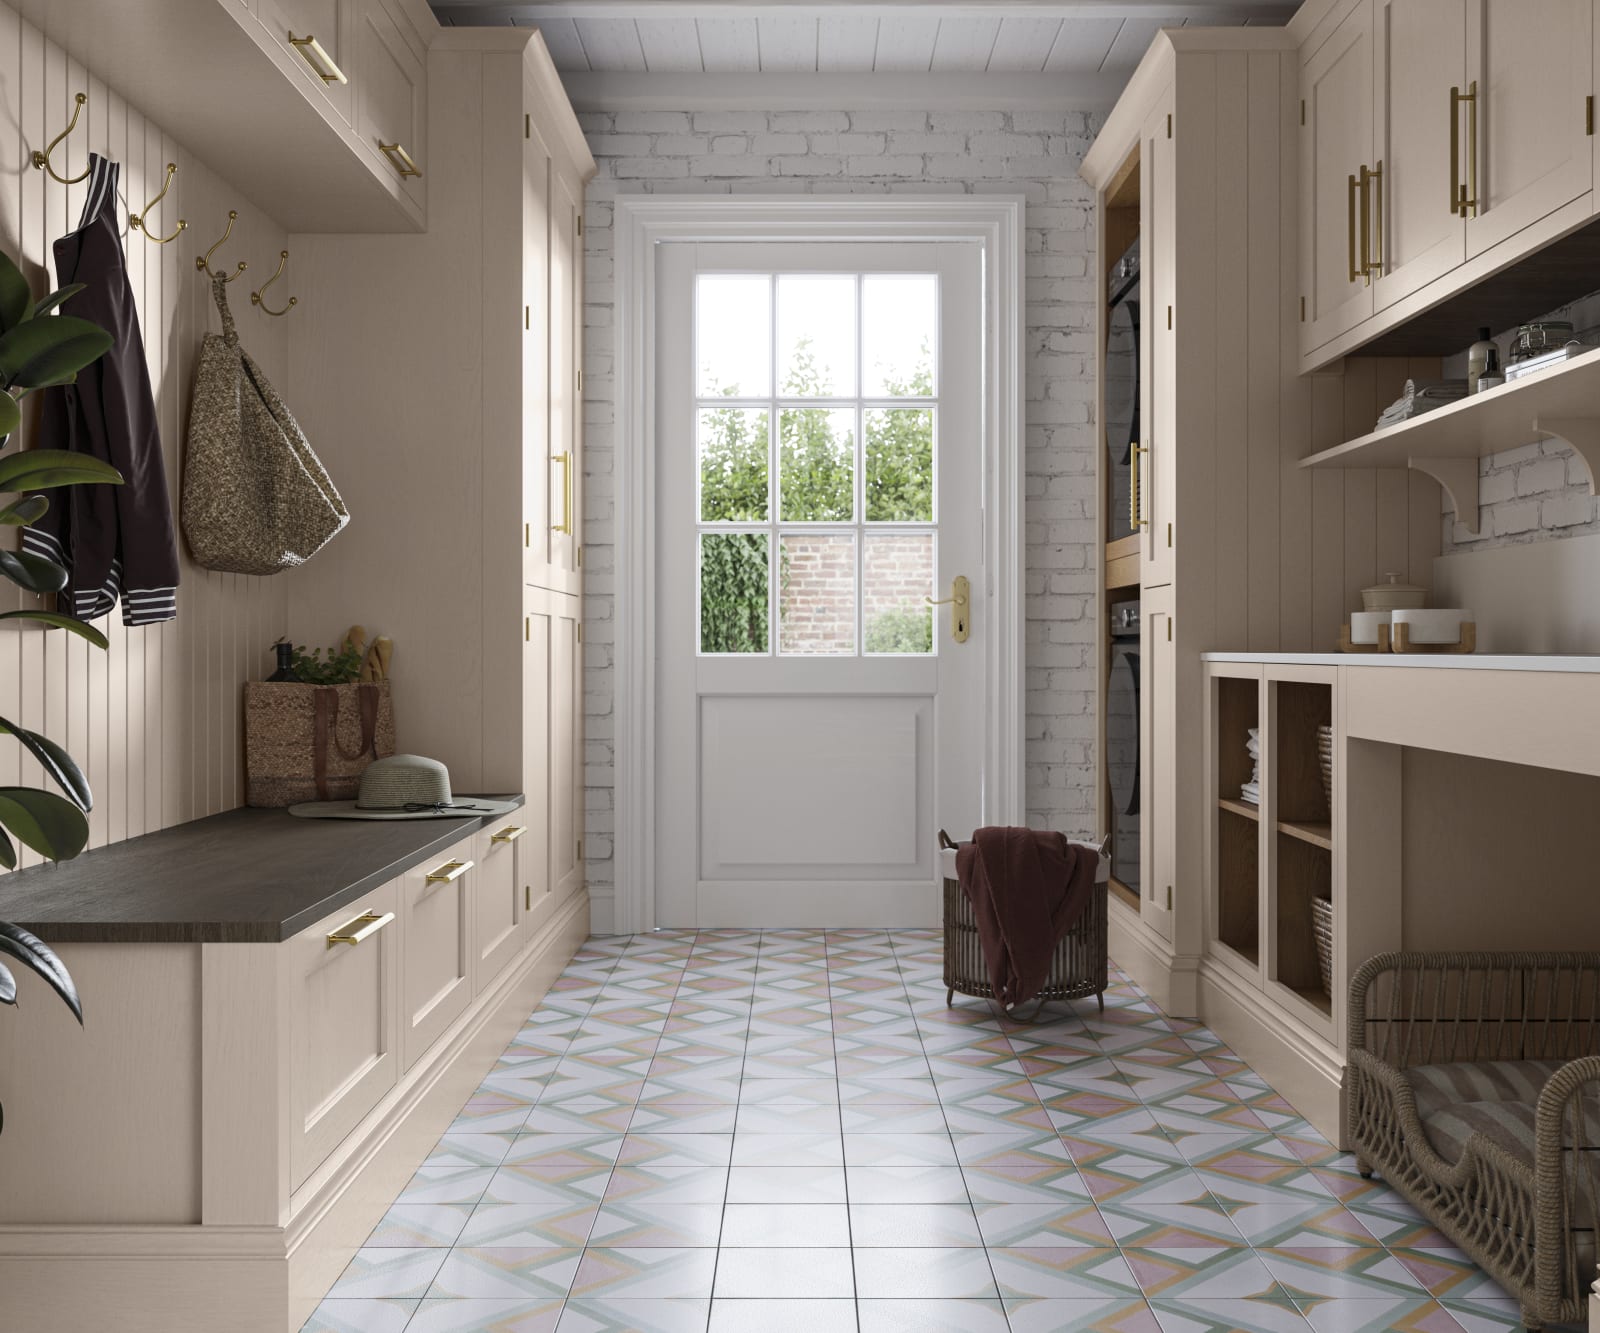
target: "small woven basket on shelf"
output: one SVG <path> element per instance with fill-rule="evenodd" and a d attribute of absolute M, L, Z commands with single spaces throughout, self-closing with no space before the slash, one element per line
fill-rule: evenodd
<path fill-rule="evenodd" d="M 1319 981 L 1323 993 L 1332 999 L 1333 947 L 1333 905 L 1330 900 L 1313 896 L 1310 902 L 1312 926 L 1315 943 Z"/>
<path fill-rule="evenodd" d="M 1331 819 L 1333 804 L 1333 728 L 1328 725 L 1322 725 L 1317 728 L 1318 752 L 1322 784 Z"/>

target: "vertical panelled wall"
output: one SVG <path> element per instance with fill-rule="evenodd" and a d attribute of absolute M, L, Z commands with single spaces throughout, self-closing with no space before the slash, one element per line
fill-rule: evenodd
<path fill-rule="evenodd" d="M 1200 332 L 1180 326 L 1180 356 L 1201 358 L 1180 368 L 1180 423 L 1195 402 L 1213 405 L 1215 474 L 1211 481 L 1216 593 L 1213 647 L 1219 650 L 1281 651 L 1332 650 L 1351 610 L 1360 608 L 1360 589 L 1389 571 L 1428 585 L 1439 546 L 1441 498 L 1437 482 L 1399 468 L 1309 472 L 1297 465 L 1304 456 L 1372 430 L 1382 408 L 1399 396 L 1408 375 L 1438 375 L 1439 361 L 1351 357 L 1322 374 L 1301 377 L 1297 369 L 1299 308 L 1298 217 L 1298 71 L 1294 52 L 1243 51 L 1183 55 L 1179 62 L 1180 171 L 1193 171 L 1180 185 L 1178 319 L 1203 321 Z M 1196 139 L 1214 156 L 1214 169 L 1181 154 L 1185 137 Z M 1213 124 L 1185 125 L 1183 117 L 1215 117 Z M 1193 550 L 1190 533 L 1179 550 Z"/>
<path fill-rule="evenodd" d="M 56 152 L 57 169 L 66 177 L 84 171 L 91 149 L 122 163 L 118 205 L 175 510 L 193 370 L 204 332 L 221 330 L 206 279 L 193 262 L 222 232 L 230 208 L 241 215 L 217 261 L 249 260 L 250 271 L 228 289 L 242 342 L 274 382 L 285 381 L 288 323 L 316 316 L 307 292 L 288 319 L 270 319 L 251 305 L 249 288 L 273 271 L 285 233 L 250 200 L 183 150 L 183 126 L 156 126 L 9 7 L 0 4 L 0 243 L 42 294 L 54 286 L 51 241 L 77 225 L 86 186 L 63 186 L 31 166 L 30 155 L 66 127 L 78 91 L 89 95 L 77 128 Z M 119 840 L 243 804 L 240 685 L 271 668 L 270 645 L 287 626 L 284 580 L 217 574 L 196 569 L 183 552 L 177 620 L 158 626 L 125 629 L 118 609 L 102 624 L 112 643 L 104 654 L 65 632 L 0 627 L 0 715 L 42 731 L 67 747 L 85 768 L 95 795 L 91 846 Z M 164 236 L 181 216 L 189 226 L 171 245 L 156 245 L 125 222 L 159 191 L 169 160 L 180 167 L 172 187 L 150 222 Z M 48 784 L 37 765 L 8 738 L 0 741 L 0 784 Z M 2 609 L 17 609 L 24 597 L 8 582 L 0 592 Z M 33 445 L 33 416 L 23 432 Z"/>

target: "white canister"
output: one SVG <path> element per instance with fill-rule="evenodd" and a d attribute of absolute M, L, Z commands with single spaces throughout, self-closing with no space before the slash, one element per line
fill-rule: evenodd
<path fill-rule="evenodd" d="M 1429 609 L 1398 609 L 1391 614 L 1394 626 L 1406 625 L 1409 642 L 1414 645 L 1456 645 L 1460 643 L 1463 624 L 1473 621 L 1473 613 L 1467 608 L 1433 608 Z"/>
<path fill-rule="evenodd" d="M 1390 625 L 1392 612 L 1387 611 L 1360 611 L 1351 613 L 1350 626 L 1350 640 L 1353 645 L 1379 646 L 1382 629 Z"/>

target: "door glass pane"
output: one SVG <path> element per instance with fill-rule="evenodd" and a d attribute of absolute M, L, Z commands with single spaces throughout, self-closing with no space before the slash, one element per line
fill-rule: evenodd
<path fill-rule="evenodd" d="M 933 516 L 933 412 L 931 408 L 869 410 L 864 413 L 865 438 L 865 498 L 867 522 L 932 522 Z"/>
<path fill-rule="evenodd" d="M 771 381 L 771 282 L 767 275 L 703 275 L 697 278 L 695 323 L 697 396 L 763 397 L 769 393 Z"/>
<path fill-rule="evenodd" d="M 768 536 L 764 533 L 702 533 L 699 540 L 701 653 L 767 653 L 769 637 Z"/>
<path fill-rule="evenodd" d="M 874 533 L 864 537 L 863 617 L 865 653 L 870 654 L 927 654 L 933 652 L 933 611 L 925 600 L 934 594 L 934 543 L 932 533 Z"/>
<path fill-rule="evenodd" d="M 784 396 L 852 397 L 855 393 L 856 335 L 856 279 L 851 276 L 788 275 L 777 278 L 779 393 Z"/>
<path fill-rule="evenodd" d="M 848 409 L 784 408 L 779 413 L 781 520 L 788 522 L 851 522 L 854 517 L 854 412 Z"/>
<path fill-rule="evenodd" d="M 763 522 L 768 516 L 769 413 L 764 409 L 728 408 L 701 408 L 698 423 L 702 522 Z"/>
<path fill-rule="evenodd" d="M 868 397 L 932 396 L 935 391 L 933 371 L 937 338 L 937 278 L 933 275 L 872 275 L 863 279 L 863 394 Z"/>
<path fill-rule="evenodd" d="M 784 533 L 780 539 L 780 651 L 785 654 L 851 654 L 855 652 L 856 592 L 855 538 L 850 534 Z"/>

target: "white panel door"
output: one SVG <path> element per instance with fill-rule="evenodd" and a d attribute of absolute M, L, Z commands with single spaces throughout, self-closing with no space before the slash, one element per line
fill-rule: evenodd
<path fill-rule="evenodd" d="M 963 839 L 985 820 L 983 723 L 989 588 L 982 563 L 984 346 L 979 249 L 967 243 L 662 244 L 657 302 L 657 568 L 656 907 L 659 926 L 933 924 L 938 918 L 935 843 L 940 826 Z M 965 581 L 967 604 L 927 605 L 951 598 Z"/>

